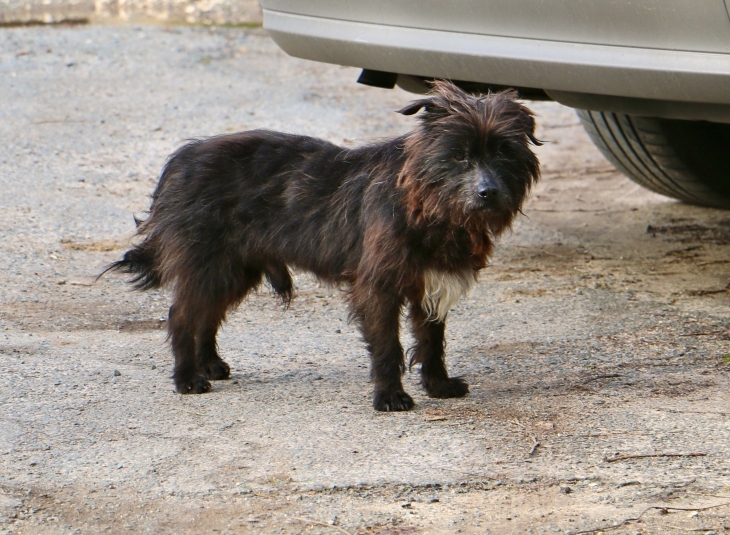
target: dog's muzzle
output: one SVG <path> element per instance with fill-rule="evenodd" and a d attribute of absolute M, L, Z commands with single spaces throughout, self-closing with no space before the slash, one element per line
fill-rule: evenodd
<path fill-rule="evenodd" d="M 476 196 L 476 204 L 481 208 L 485 209 L 497 207 L 499 204 L 500 190 L 497 184 L 493 178 L 489 173 L 481 172 L 478 180 L 474 188 L 474 192 Z"/>

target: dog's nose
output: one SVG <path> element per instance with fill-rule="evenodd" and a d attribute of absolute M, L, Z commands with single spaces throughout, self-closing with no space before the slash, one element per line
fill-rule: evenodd
<path fill-rule="evenodd" d="M 498 194 L 498 190 L 496 186 L 482 182 L 478 185 L 477 190 L 477 195 L 481 198 L 487 200 L 491 200 L 495 198 Z"/>

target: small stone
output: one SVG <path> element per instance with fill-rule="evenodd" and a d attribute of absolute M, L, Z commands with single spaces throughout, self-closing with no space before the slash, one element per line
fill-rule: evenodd
<path fill-rule="evenodd" d="M 49 445 L 45 445 L 43 448 L 43 450 L 47 451 L 51 449 L 51 446 Z"/>
<path fill-rule="evenodd" d="M 151 367 L 152 370 L 154 370 L 158 367 L 156 365 L 152 364 Z"/>
<path fill-rule="evenodd" d="M 320 375 L 318 375 L 314 377 L 313 380 L 318 381 L 316 380 L 321 380 L 324 378 Z"/>
<path fill-rule="evenodd" d="M 123 464 L 119 464 L 117 467 L 117 469 L 119 469 L 123 468 Z"/>
<path fill-rule="evenodd" d="M 410 502 L 408 502 L 406 503 L 401 505 L 401 507 L 406 509 L 410 509 L 412 505 Z"/>
<path fill-rule="evenodd" d="M 341 329 L 336 329 L 335 332 L 337 334 L 341 334 L 342 330 L 341 332 Z"/>
<path fill-rule="evenodd" d="M 113 374 L 115 377 L 121 376 L 121 372 L 117 370 L 115 370 L 114 369 Z"/>
<path fill-rule="evenodd" d="M 560 488 L 560 492 L 567 495 L 568 494 L 572 493 L 572 488 L 568 486 L 561 486 Z"/>
<path fill-rule="evenodd" d="M 54 385 L 56 386 L 61 385 L 61 381 L 58 381 L 54 382 Z"/>
<path fill-rule="evenodd" d="M 432 498 L 428 500 L 428 503 L 438 503 L 440 501 L 439 498 Z"/>

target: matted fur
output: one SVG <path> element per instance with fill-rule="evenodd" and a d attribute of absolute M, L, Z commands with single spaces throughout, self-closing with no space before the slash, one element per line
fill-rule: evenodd
<path fill-rule="evenodd" d="M 189 142 L 170 157 L 154 193 L 148 218 L 138 224 L 141 242 L 108 268 L 133 274 L 132 282 L 141 290 L 170 285 L 173 294 L 168 326 L 175 363 L 173 378 L 180 393 L 201 393 L 211 389 L 209 380 L 229 378 L 229 366 L 217 355 L 216 334 L 226 315 L 265 279 L 287 304 L 292 297 L 291 267 L 308 270 L 324 281 L 345 285 L 351 314 L 362 333 L 371 357 L 376 410 L 408 410 L 414 403 L 401 384 L 406 361 L 399 340 L 399 319 L 403 306 L 407 304 L 416 344 L 412 349 L 411 364 L 421 364 L 422 381 L 430 397 L 460 397 L 469 391 L 464 380 L 449 377 L 444 362 L 444 330 L 448 309 L 472 286 L 480 269 L 484 268 L 497 238 L 510 225 L 539 174 L 539 164 L 529 145 L 536 143 L 532 113 L 516 100 L 515 92 L 471 96 L 448 82 L 436 82 L 430 95 L 399 110 L 407 116 L 420 112 L 415 130 L 396 138 L 349 150 L 312 137 L 257 130 Z"/>

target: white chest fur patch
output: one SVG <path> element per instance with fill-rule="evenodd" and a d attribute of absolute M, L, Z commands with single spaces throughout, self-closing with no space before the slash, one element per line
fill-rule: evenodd
<path fill-rule="evenodd" d="M 433 270 L 426 270 L 423 275 L 424 279 L 425 292 L 422 302 L 422 307 L 432 321 L 444 321 L 449 311 L 458 301 L 464 295 L 468 292 L 476 281 L 476 276 L 473 270 L 449 273 Z"/>

